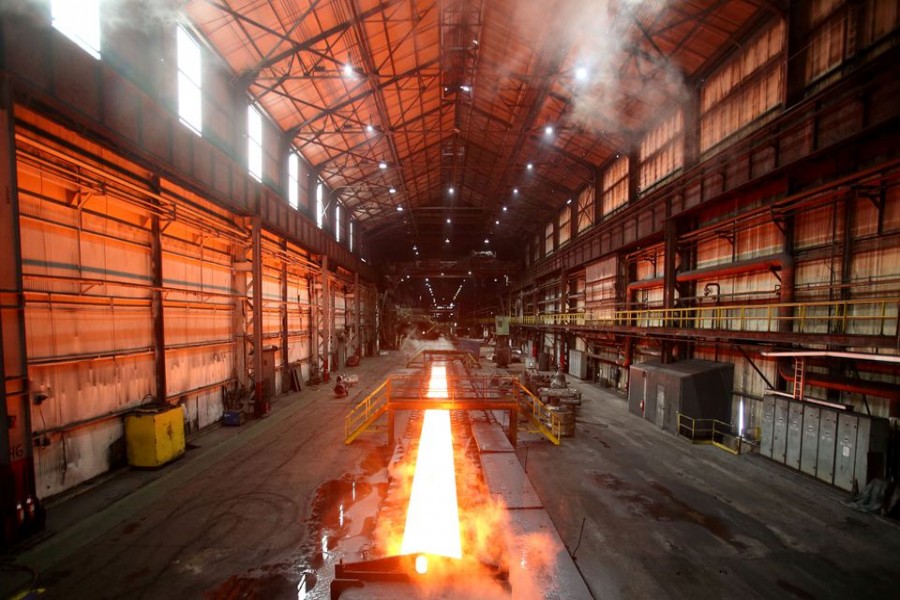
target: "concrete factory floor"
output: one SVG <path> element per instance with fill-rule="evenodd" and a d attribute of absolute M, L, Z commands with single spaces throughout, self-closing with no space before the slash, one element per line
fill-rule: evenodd
<path fill-rule="evenodd" d="M 341 558 L 358 561 L 366 549 L 378 500 L 387 488 L 385 435 L 365 435 L 350 447 L 343 445 L 343 418 L 346 412 L 404 362 L 397 352 L 366 360 L 354 370 L 361 379 L 348 398 L 334 399 L 330 385 L 280 398 L 269 417 L 237 428 L 220 427 L 193 438 L 186 458 L 157 471 L 122 471 L 70 497 L 50 503 L 47 533 L 0 566 L 0 594 L 9 595 L 33 576 L 47 598 L 305 598 L 327 598 L 333 564 Z M 596 598 L 895 598 L 900 587 L 900 528 L 896 523 L 852 511 L 841 503 L 845 494 L 752 454 L 736 457 L 709 446 L 693 446 L 628 413 L 623 398 L 592 385 L 575 383 L 585 394 L 574 435 L 559 447 L 522 432 L 517 454 Z"/>

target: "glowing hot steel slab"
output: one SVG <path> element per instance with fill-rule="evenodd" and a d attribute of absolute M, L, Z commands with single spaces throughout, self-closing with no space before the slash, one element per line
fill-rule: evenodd
<path fill-rule="evenodd" d="M 423 553 L 458 558 L 462 557 L 454 459 L 449 410 L 426 410 L 424 418 L 401 549 L 402 554 Z M 446 367 L 433 366 L 428 393 L 428 398 L 448 398 Z"/>

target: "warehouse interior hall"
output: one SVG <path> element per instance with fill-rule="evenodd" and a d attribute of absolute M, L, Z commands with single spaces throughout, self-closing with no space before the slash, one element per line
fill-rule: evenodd
<path fill-rule="evenodd" d="M 893 597 L 900 582 L 900 12 L 899 0 L 5 0 L 0 12 L 0 598 L 387 598 L 780 598 Z"/>

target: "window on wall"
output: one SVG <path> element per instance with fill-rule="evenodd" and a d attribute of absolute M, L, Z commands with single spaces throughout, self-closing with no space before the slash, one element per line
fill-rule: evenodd
<path fill-rule="evenodd" d="M 337 242 L 341 242 L 342 237 L 341 216 L 341 204 L 335 204 L 334 215 L 335 213 L 335 237 Z"/>
<path fill-rule="evenodd" d="M 348 237 L 348 247 L 351 252 L 354 251 L 354 235 L 355 223 L 353 219 L 350 219 L 348 225 L 349 234 Z"/>
<path fill-rule="evenodd" d="M 628 156 L 620 156 L 604 170 L 602 180 L 602 215 L 605 216 L 614 212 L 628 202 L 628 197 L 629 161 Z"/>
<path fill-rule="evenodd" d="M 558 217 L 559 244 L 560 246 L 568 242 L 571 237 L 571 210 L 570 205 L 566 204 L 561 210 Z"/>
<path fill-rule="evenodd" d="M 291 152 L 288 157 L 288 200 L 290 205 L 297 210 L 299 203 L 299 157 L 295 152 Z"/>
<path fill-rule="evenodd" d="M 544 251 L 545 255 L 551 254 L 554 250 L 554 224 L 552 221 L 547 224 L 545 229 L 544 244 Z"/>
<path fill-rule="evenodd" d="M 202 134 L 202 100 L 201 51 L 200 46 L 194 38 L 182 27 L 178 25 L 176 35 L 178 75 L 178 110 L 180 121 L 197 133 Z"/>
<path fill-rule="evenodd" d="M 53 27 L 62 33 L 96 59 L 101 58 L 100 0 L 51 0 L 51 18 Z"/>
<path fill-rule="evenodd" d="M 248 116 L 247 120 L 248 128 L 248 168 L 250 175 L 259 181 L 262 181 L 262 141 L 263 134 L 262 116 L 259 110 L 252 105 L 248 107 Z"/>
<path fill-rule="evenodd" d="M 593 186 L 589 186 L 579 194 L 577 206 L 577 233 L 584 231 L 593 225 L 594 219 L 595 192 Z"/>
<path fill-rule="evenodd" d="M 315 211 L 317 227 L 321 229 L 323 227 L 324 209 L 323 199 L 324 189 L 323 183 L 319 182 L 316 187 Z"/>
<path fill-rule="evenodd" d="M 643 192 L 673 173 L 683 166 L 683 112 L 680 108 L 646 134 L 642 140 L 640 147 L 640 187 Z"/>
<path fill-rule="evenodd" d="M 779 19 L 768 26 L 745 45 L 704 83 L 700 96 L 700 150 L 704 152 L 759 118 L 773 108 L 782 104 L 784 95 L 785 75 L 782 57 L 785 43 L 785 23 Z"/>
<path fill-rule="evenodd" d="M 805 82 L 810 83 L 826 76 L 848 59 L 894 31 L 900 21 L 900 7 L 897 0 L 861 0 L 857 2 L 834 0 L 811 0 L 808 4 L 809 8 L 808 19 L 809 36 L 806 47 L 805 66 Z"/>

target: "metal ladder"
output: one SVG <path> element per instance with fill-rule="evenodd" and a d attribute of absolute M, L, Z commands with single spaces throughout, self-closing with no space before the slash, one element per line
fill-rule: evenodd
<path fill-rule="evenodd" d="M 795 364 L 792 395 L 794 400 L 799 401 L 803 399 L 805 384 L 805 359 L 797 357 L 799 358 L 795 358 Z"/>

